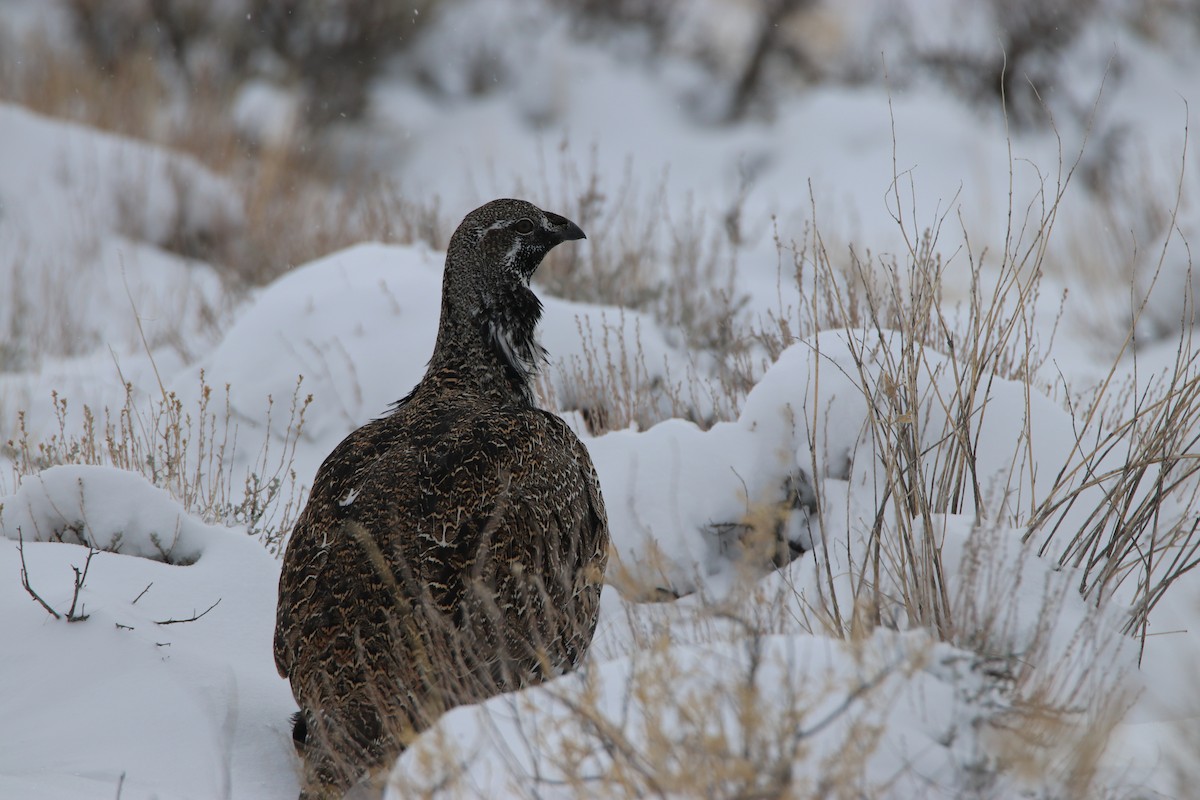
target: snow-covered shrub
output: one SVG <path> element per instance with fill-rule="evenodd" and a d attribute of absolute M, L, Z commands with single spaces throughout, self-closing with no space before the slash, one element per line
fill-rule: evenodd
<path fill-rule="evenodd" d="M 1062 410 L 1046 395 L 1053 387 L 1042 379 L 1051 342 L 1036 336 L 1046 249 L 1074 169 L 1065 165 L 1039 205 L 1014 221 L 1006 251 L 988 270 L 966 243 L 970 277 L 965 298 L 953 305 L 945 298 L 945 262 L 936 254 L 939 229 L 906 232 L 907 252 L 874 263 L 851 257 L 849 270 L 838 269 L 820 246 L 795 250 L 796 259 L 807 258 L 812 292 L 822 302 L 794 307 L 789 330 L 820 330 L 834 318 L 856 324 L 831 345 L 828 335 L 807 338 L 815 373 L 832 368 L 837 381 L 848 375 L 866 404 L 850 476 L 873 487 L 874 509 L 863 509 L 864 561 L 839 564 L 861 578 L 850 598 L 829 610 L 845 629 L 864 603 L 881 619 L 898 614 L 953 641 L 962 634 L 952 614 L 937 533 L 943 514 L 967 514 L 983 524 L 1023 528 L 1022 540 L 1062 568 L 1074 569 L 1079 592 L 1098 607 L 1116 600 L 1127 608 L 1126 633 L 1141 633 L 1156 600 L 1195 566 L 1200 540 L 1194 512 L 1200 504 L 1200 464 L 1193 456 L 1200 442 L 1200 384 L 1190 330 L 1182 333 L 1176 358 L 1134 398 L 1127 398 L 1112 369 L 1085 401 Z M 845 396 L 826 394 L 826 401 L 796 400 L 814 431 L 828 403 L 845 404 Z M 826 455 L 814 440 L 810 445 L 818 508 L 830 511 L 819 480 Z M 817 558 L 831 557 L 822 535 Z"/>
<path fill-rule="evenodd" d="M 302 92 L 304 117 L 316 126 L 360 116 L 365 107 L 367 85 L 388 58 L 416 38 L 425 14 L 436 5 L 436 0 L 399 4 L 374 0 L 341 0 L 337 2 L 280 2 L 273 0 L 180 1 L 128 0 L 119 3 L 67 0 L 76 34 L 86 53 L 102 71 L 112 73 L 132 57 L 154 56 L 175 89 L 206 87 L 227 92 L 248 77 L 258 75 L 291 84 Z"/>
<path fill-rule="evenodd" d="M 192 259 L 221 241 L 238 237 L 244 210 L 233 182 L 214 173 L 190 157 L 142 142 L 100 133 L 84 126 L 45 118 L 17 106 L 0 103 L 0 136 L 22 155 L 7 161 L 0 173 L 0 285 L 4 286 L 0 309 L 0 330 L 7 332 L 0 350 L 0 369 L 35 369 L 43 359 L 88 353 L 105 344 L 122 349 L 173 343 L 184 352 L 209 333 L 226 305 L 226 292 L 215 269 Z"/>
<path fill-rule="evenodd" d="M 957 41 L 950 39 L 918 54 L 918 58 L 968 100 L 997 108 L 1004 107 L 1012 120 L 1019 124 L 1047 123 L 1044 113 L 1044 98 L 1055 96 L 1065 76 L 1063 62 L 1067 49 L 1100 9 L 1098 0 L 990 0 L 975 10 L 989 16 L 985 29 L 995 32 L 992 41 Z"/>
<path fill-rule="evenodd" d="M 19 489 L 0 506 L 0 528 L 9 539 L 19 538 L 32 542 L 68 542 L 107 552 L 127 554 L 182 565 L 194 563 L 204 550 L 206 538 L 213 536 L 212 528 L 192 516 L 165 491 L 152 486 L 143 476 L 126 469 L 75 464 L 51 467 L 23 480 Z"/>

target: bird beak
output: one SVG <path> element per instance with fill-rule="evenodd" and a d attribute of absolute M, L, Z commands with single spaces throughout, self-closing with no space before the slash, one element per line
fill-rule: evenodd
<path fill-rule="evenodd" d="M 553 234 L 555 235 L 559 242 L 573 240 L 585 239 L 586 235 L 580 227 L 573 222 L 559 215 L 549 212 L 545 212 L 546 218 L 551 225 Z"/>

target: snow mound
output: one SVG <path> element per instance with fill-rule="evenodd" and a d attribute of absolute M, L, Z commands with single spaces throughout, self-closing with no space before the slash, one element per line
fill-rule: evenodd
<path fill-rule="evenodd" d="M 1017 757 L 1020 735 L 1013 735 L 1014 689 L 1003 676 L 1012 653 L 1053 667 L 1025 681 L 1024 692 L 1050 697 L 1084 684 L 1090 697 L 1133 697 L 1136 647 L 1117 633 L 1116 615 L 1097 613 L 1073 592 L 1072 575 L 1057 572 L 1019 543 L 1020 530 L 979 530 L 965 517 L 945 518 L 946 564 L 957 614 L 1009 601 L 1014 587 L 1022 587 L 1022 598 L 1009 616 L 986 627 L 995 658 L 934 640 L 927 631 L 878 628 L 859 638 L 841 639 L 812 630 L 803 610 L 819 608 L 821 572 L 812 558 L 803 558 L 758 583 L 716 612 L 690 597 L 672 604 L 630 604 L 606 589 L 596 638 L 584 669 L 544 685 L 452 711 L 415 741 L 394 765 L 385 797 L 603 797 L 664 791 L 686 797 L 702 789 L 720 796 L 743 796 L 786 786 L 791 794 L 814 797 L 825 782 L 841 787 L 848 770 L 860 796 L 895 798 L 970 796 L 980 775 L 989 775 L 994 796 L 1021 796 L 1035 786 L 1052 789 L 1070 781 L 1069 771 L 1050 765 L 1026 782 L 1016 771 L 990 775 L 998 759 Z M 1134 787 L 1143 777 L 1136 768 L 1113 764 L 1113 781 Z M 964 575 L 986 555 L 987 580 L 975 582 Z"/>
<path fill-rule="evenodd" d="M 864 726 L 879 726 L 878 757 L 870 760 L 859 785 L 881 787 L 902 775 L 889 797 L 953 797 L 938 787 L 953 782 L 954 764 L 971 733 L 966 697 L 984 681 L 971 673 L 967 654 L 929 642 L 927 635 L 879 631 L 856 652 L 844 643 L 812 636 L 769 636 L 757 641 L 647 650 L 593 667 L 538 688 L 453 711 L 413 744 L 396 763 L 386 797 L 606 797 L 621 793 L 616 787 L 708 787 L 713 796 L 739 796 L 776 785 L 782 774 L 796 776 L 790 790 L 800 797 L 819 793 L 817 782 L 846 750 L 852 750 Z M 707 767 L 703 779 L 692 772 L 699 757 Z"/>
<path fill-rule="evenodd" d="M 729 585 L 745 552 L 737 538 L 749 529 L 775 526 L 779 544 L 807 551 L 815 535 L 808 523 L 816 502 L 814 487 L 827 497 L 826 528 L 843 524 L 865 536 L 878 511 L 875 492 L 886 483 L 878 447 L 871 439 L 870 414 L 876 413 L 867 400 L 889 384 L 889 363 L 899 363 L 898 338 L 885 332 L 828 331 L 787 349 L 751 391 L 737 421 L 714 425 L 709 431 L 675 418 L 645 431 L 619 431 L 585 441 L 601 478 L 617 560 L 610 578 L 634 597 L 656 592 L 679 596 L 701 589 L 719 592 Z M 970 417 L 977 473 L 987 517 L 1024 525 L 1047 496 L 1057 475 L 1080 462 L 1069 414 L 1052 401 L 1016 381 L 993 378 L 975 400 Z M 955 430 L 957 376 L 948 357 L 926 350 L 915 380 L 922 403 L 917 423 L 921 446 L 930 453 Z M 1082 525 L 1103 496 L 1104 484 L 1084 490 L 1079 502 L 1059 513 L 1064 531 Z M 1120 464 L 1120 447 L 1114 447 L 1092 466 L 1101 473 Z M 935 485 L 935 471 L 944 467 L 932 456 L 924 462 L 927 485 Z M 959 513 L 975 512 L 975 496 L 964 491 Z"/>
<path fill-rule="evenodd" d="M 298 790 L 287 719 L 295 708 L 286 683 L 275 674 L 271 651 L 278 563 L 244 532 L 205 525 L 137 475 L 101 467 L 56 467 L 26 478 L 16 494 L 4 499 L 0 553 L 0 640 L 5 642 L 0 673 L 11 688 L 0 699 L 0 797 L 28 800 L 203 800 L 218 797 L 294 800 Z M 62 615 L 71 607 L 87 619 L 72 623 L 51 617 L 23 588 L 17 575 L 24 574 L 35 592 Z M 78 539 L 140 558 L 90 550 L 70 542 Z M 78 591 L 74 569 L 85 573 Z"/>
<path fill-rule="evenodd" d="M 52 467 L 23 480 L 14 494 L 0 500 L 0 529 L 7 539 L 44 542 L 65 542 L 84 545 L 100 550 L 181 565 L 196 563 L 215 536 L 228 536 L 227 529 L 209 525 L 188 515 L 167 492 L 154 486 L 140 474 L 110 467 L 69 465 Z"/>
<path fill-rule="evenodd" d="M 5 224 L 33 236 L 67 228 L 77 211 L 86 210 L 90 224 L 104 231 L 121 232 L 134 239 L 153 244 L 164 244 L 177 234 L 200 235 L 234 225 L 242 213 L 234 188 L 190 158 L 146 143 L 109 134 L 91 128 L 41 116 L 12 105 L 0 104 L 0 128 L 6 141 L 23 155 L 20 159 L 7 159 L 0 173 L 0 195 L 5 201 Z"/>
<path fill-rule="evenodd" d="M 185 340 L 203 329 L 207 314 L 221 307 L 222 289 L 216 273 L 208 266 L 166 251 L 173 243 L 225 235 L 237 225 L 242 211 L 234 188 L 190 158 L 161 148 L 33 114 L 18 107 L 0 103 L 0 139 L 16 157 L 0 161 L 0 281 L 15 292 L 0 308 L 0 323 L 6 330 L 31 325 L 30 314 L 71 320 L 56 326 L 38 319 L 42 352 L 4 354 L 20 364 L 46 354 L 75 354 L 106 344 L 130 348 L 141 345 L 141 332 L 153 343 L 174 333 Z"/>

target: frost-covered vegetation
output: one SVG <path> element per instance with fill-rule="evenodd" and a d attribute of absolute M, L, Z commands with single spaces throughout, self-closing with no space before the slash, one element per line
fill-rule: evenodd
<path fill-rule="evenodd" d="M 378 2 L 0 0 L 0 542 L 1 663 L 0 795 L 27 798 L 294 798 L 298 778 L 286 719 L 294 707 L 270 653 L 278 555 L 319 462 L 348 431 L 383 412 L 418 380 L 433 345 L 444 242 L 465 211 L 497 195 L 523 196 L 579 222 L 589 240 L 546 261 L 535 280 L 546 307 L 541 400 L 581 432 L 600 473 L 615 544 L 597 639 L 585 668 L 542 687 L 451 712 L 399 759 L 384 790 L 389 797 L 1189 797 L 1200 774 L 1200 633 L 1200 394 L 1190 242 L 1200 230 L 1200 164 L 1189 120 L 1200 63 L 1200 6 L 1190 0 L 912 1 L 432 0 L 400 5 Z"/>

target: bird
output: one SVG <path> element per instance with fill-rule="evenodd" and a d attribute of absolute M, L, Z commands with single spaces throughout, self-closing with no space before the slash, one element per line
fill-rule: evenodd
<path fill-rule="evenodd" d="M 293 738 L 303 761 L 300 800 L 339 798 L 355 786 L 376 785 L 406 746 L 446 711 L 563 675 L 579 666 L 594 636 L 609 546 L 607 517 L 596 471 L 586 448 L 561 417 L 536 405 L 534 382 L 548 355 L 536 337 L 543 306 L 529 284 L 546 253 L 563 242 L 587 238 L 576 223 L 524 200 L 498 198 L 467 214 L 448 242 L 437 337 L 425 374 L 408 395 L 343 439 L 322 463 L 284 551 L 279 584 L 273 655 L 280 675 L 289 680 L 299 710 L 293 718 Z"/>

